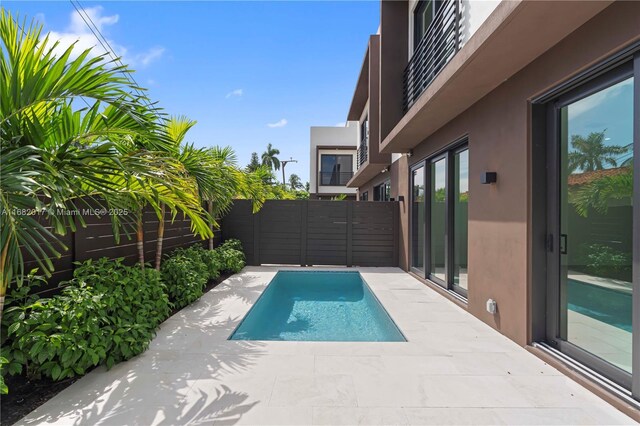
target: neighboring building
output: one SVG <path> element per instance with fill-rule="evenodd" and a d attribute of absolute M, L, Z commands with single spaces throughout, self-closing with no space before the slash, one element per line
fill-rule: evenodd
<path fill-rule="evenodd" d="M 348 185 L 369 201 L 380 197 L 380 185 L 390 185 L 390 198 L 400 201 L 400 266 L 520 345 L 525 346 L 636 418 L 640 391 L 640 172 L 640 2 L 587 1 L 583 2 L 424 0 L 420 1 L 382 1 L 380 31 L 370 38 L 347 119 L 359 121 L 360 132 L 357 169 Z"/>
<path fill-rule="evenodd" d="M 347 182 L 351 179 L 356 168 L 357 141 L 359 134 L 357 122 L 347 122 L 344 127 L 337 126 L 333 127 L 311 127 L 310 132 L 310 199 L 328 199 L 345 194 L 348 199 L 356 199 L 356 189 L 346 187 Z"/>

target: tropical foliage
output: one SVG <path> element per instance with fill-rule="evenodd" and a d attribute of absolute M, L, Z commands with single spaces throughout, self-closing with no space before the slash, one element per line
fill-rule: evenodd
<path fill-rule="evenodd" d="M 618 158 L 622 155 L 628 152 L 630 147 L 614 146 L 604 144 L 606 129 L 601 132 L 592 132 L 585 138 L 581 135 L 571 135 L 571 145 L 573 149 L 568 155 L 568 163 L 569 171 L 572 172 L 579 170 L 583 172 L 590 172 L 604 169 L 606 164 L 612 167 L 618 167 Z"/>
<path fill-rule="evenodd" d="M 266 150 L 262 155 L 261 160 L 262 158 L 262 166 L 266 167 L 270 170 L 280 170 L 280 161 L 277 156 L 277 155 L 281 154 L 279 150 L 273 147 L 271 143 L 269 143 Z"/>
<path fill-rule="evenodd" d="M 61 293 L 49 298 L 40 298 L 29 293 L 29 286 L 39 284 L 43 277 L 29 276 L 22 287 L 14 289 L 10 294 L 2 328 L 0 363 L 1 376 L 0 393 L 8 393 L 3 376 L 23 374 L 30 378 L 46 377 L 56 380 L 82 375 L 97 365 L 105 365 L 109 368 L 117 363 L 131 358 L 147 349 L 159 324 L 169 316 L 172 308 L 176 310 L 200 298 L 207 282 L 218 277 L 220 272 L 237 272 L 244 267 L 244 256 L 239 240 L 230 240 L 213 251 L 197 246 L 176 250 L 163 264 L 160 273 L 154 269 L 124 266 L 122 259 L 111 260 L 106 258 L 78 264 L 73 279 L 66 283 Z"/>
<path fill-rule="evenodd" d="M 67 250 L 58 237 L 74 230 L 76 225 L 85 226 L 81 216 L 69 214 L 84 206 L 126 209 L 132 214 L 125 216 L 110 216 L 116 241 L 124 229 L 126 235 L 134 230 L 138 240 L 140 269 L 145 267 L 142 218 L 145 207 L 152 210 L 159 219 L 174 219 L 179 213 L 190 219 L 192 233 L 211 240 L 217 217 L 227 210 L 236 196 L 253 199 L 256 210 L 270 193 L 263 183 L 263 170 L 247 173 L 238 168 L 232 150 L 228 148 L 199 148 L 185 142 L 186 134 L 196 123 L 184 117 L 167 117 L 162 111 L 131 78 L 132 70 L 104 55 L 96 55 L 89 49 L 79 52 L 74 44 L 60 54 L 58 42 L 42 35 L 42 26 L 34 22 L 27 26 L 3 9 L 0 18 L 0 70 L 0 208 L 2 223 L 0 234 L 0 319 L 5 295 L 10 286 L 20 288 L 26 275 L 24 253 L 35 260 L 41 273 L 48 277 L 53 271 L 52 260 Z M 163 229 L 159 229 L 157 268 L 161 266 Z M 275 167 L 278 153 L 271 149 L 269 164 Z M 67 298 L 80 297 L 70 289 Z"/>

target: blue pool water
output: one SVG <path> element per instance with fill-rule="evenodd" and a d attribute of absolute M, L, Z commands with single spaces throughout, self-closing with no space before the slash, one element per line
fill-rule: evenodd
<path fill-rule="evenodd" d="M 578 280 L 568 279 L 567 296 L 569 309 L 621 329 L 632 332 L 632 295 L 633 294 L 586 283 Z"/>
<path fill-rule="evenodd" d="M 310 271 L 279 271 L 230 338 L 234 340 L 275 340 L 298 341 L 388 341 L 397 342 L 406 341 L 402 334 L 366 284 L 358 272 Z"/>

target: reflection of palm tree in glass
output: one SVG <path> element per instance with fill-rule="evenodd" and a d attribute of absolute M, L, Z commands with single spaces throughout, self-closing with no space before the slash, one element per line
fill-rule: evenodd
<path fill-rule="evenodd" d="M 571 135 L 571 145 L 574 150 L 568 154 L 568 163 L 569 171 L 573 172 L 580 169 L 583 172 L 589 172 L 604 169 L 606 164 L 612 167 L 617 167 L 617 163 L 620 156 L 626 153 L 630 150 L 630 146 L 608 146 L 604 144 L 606 129 L 601 132 L 592 132 L 585 138 L 581 135 Z"/>
<path fill-rule="evenodd" d="M 574 206 L 576 210 L 581 216 L 586 217 L 591 208 L 602 214 L 606 214 L 609 206 L 613 200 L 631 200 L 633 193 L 633 168 L 629 166 L 618 169 L 619 173 L 599 177 L 575 189 L 569 188 L 569 200 Z"/>

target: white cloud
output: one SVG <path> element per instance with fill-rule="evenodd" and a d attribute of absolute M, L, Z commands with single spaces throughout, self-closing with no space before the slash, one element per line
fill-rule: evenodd
<path fill-rule="evenodd" d="M 340 122 L 336 124 L 335 123 L 335 127 L 344 127 L 346 126 L 346 122 Z"/>
<path fill-rule="evenodd" d="M 136 55 L 136 59 L 135 62 L 138 62 L 144 66 L 147 66 L 156 60 L 160 58 L 164 54 L 165 50 L 163 47 L 153 47 L 146 52 Z"/>
<path fill-rule="evenodd" d="M 243 89 L 235 89 L 227 94 L 225 97 L 225 98 L 238 97 L 242 97 L 243 95 Z"/>
<path fill-rule="evenodd" d="M 568 111 L 568 118 L 572 120 L 600 106 L 607 101 L 611 99 L 614 99 L 625 91 L 632 90 L 633 80 L 630 78 L 619 83 L 576 102 L 570 105 Z"/>
<path fill-rule="evenodd" d="M 59 42 L 54 51 L 58 55 L 64 53 L 69 47 L 75 43 L 71 56 L 76 59 L 83 51 L 91 48 L 90 56 L 95 57 L 107 53 L 106 49 L 110 46 L 117 57 L 121 58 L 122 62 L 132 67 L 145 67 L 161 57 L 165 51 L 164 47 L 156 46 L 151 48 L 144 52 L 132 53 L 124 46 L 107 37 L 105 33 L 106 28 L 119 23 L 119 14 L 105 15 L 102 5 L 84 9 L 93 23 L 107 40 L 104 47 L 92 32 L 77 11 L 71 12 L 69 24 L 64 31 L 52 31 L 48 33 L 50 43 Z M 107 56 L 107 60 L 111 60 L 111 56 Z M 41 19 L 44 20 L 44 14 Z"/>
<path fill-rule="evenodd" d="M 268 123 L 267 126 L 271 128 L 278 128 L 286 126 L 288 123 L 288 121 L 284 118 L 274 123 Z"/>

